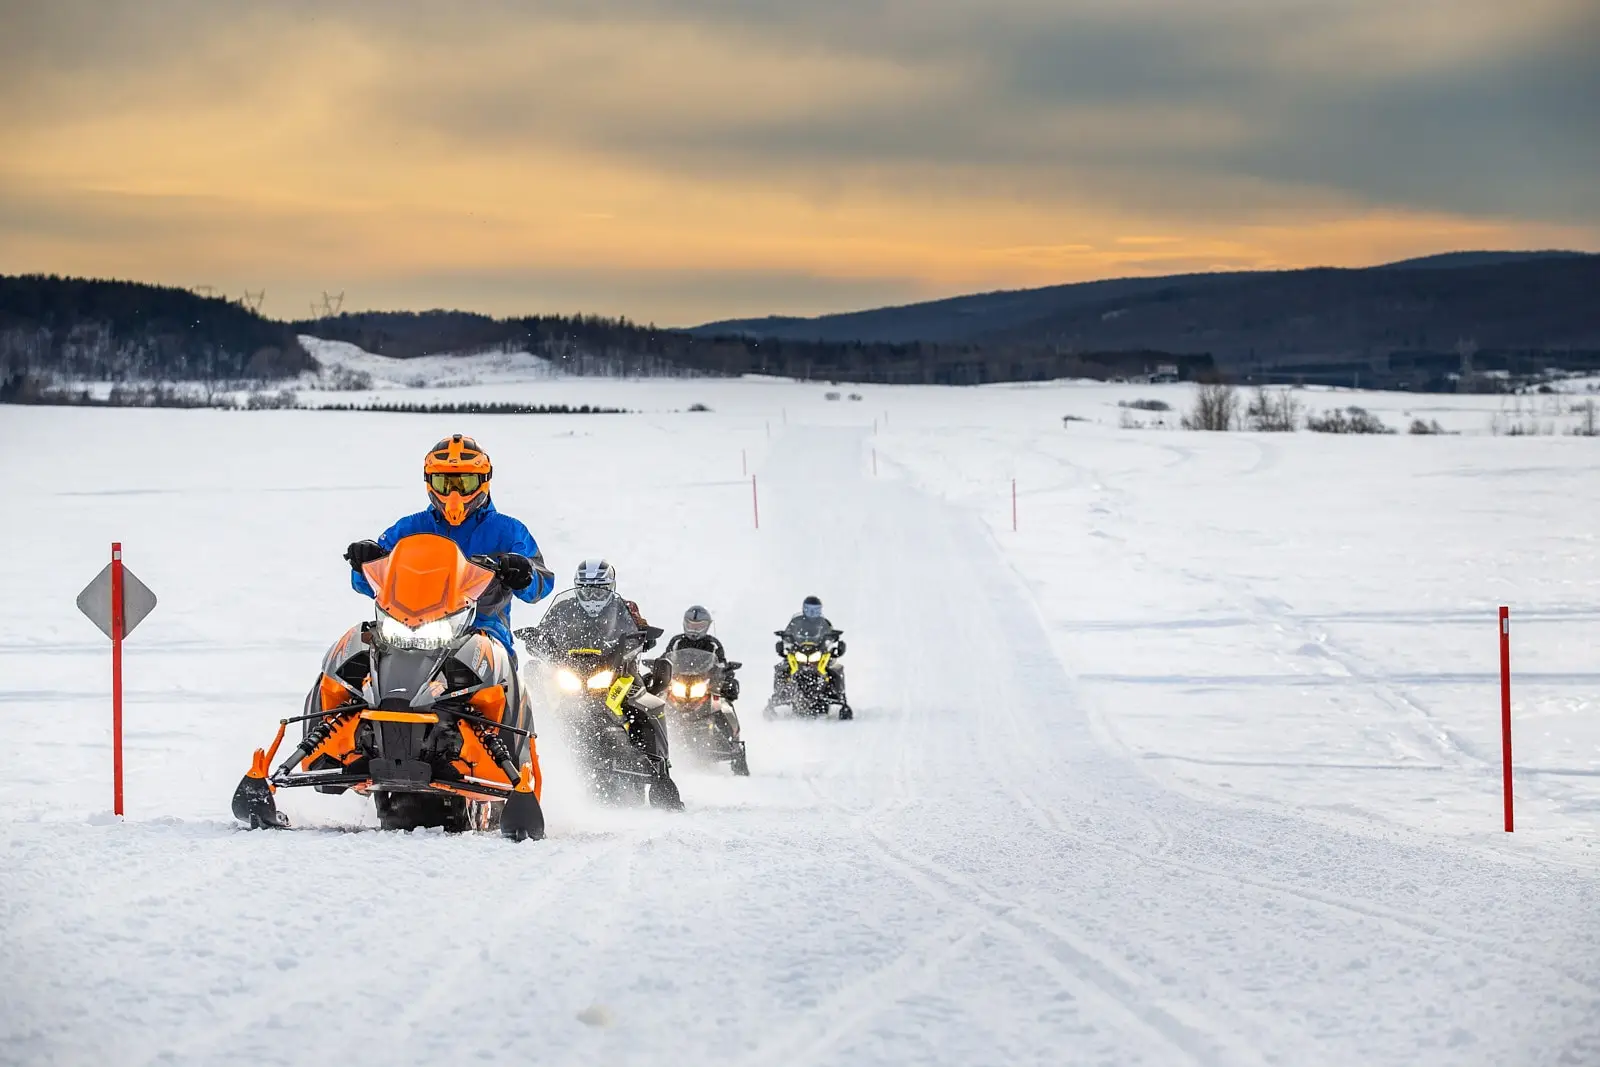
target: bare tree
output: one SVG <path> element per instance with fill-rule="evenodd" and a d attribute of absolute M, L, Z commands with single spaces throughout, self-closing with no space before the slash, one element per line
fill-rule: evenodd
<path fill-rule="evenodd" d="M 1259 386 L 1246 409 L 1246 420 L 1251 429 L 1261 432 L 1293 432 L 1299 429 L 1302 406 L 1296 397 L 1287 389 L 1270 390 L 1263 386 Z"/>
<path fill-rule="evenodd" d="M 1181 423 L 1184 429 L 1206 431 L 1229 431 L 1237 426 L 1239 414 L 1239 399 L 1236 391 L 1233 387 L 1223 383 L 1205 383 L 1198 386 L 1194 405 L 1190 412 L 1182 417 Z"/>

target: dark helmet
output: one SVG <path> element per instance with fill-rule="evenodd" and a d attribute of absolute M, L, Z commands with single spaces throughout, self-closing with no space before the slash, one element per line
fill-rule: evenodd
<path fill-rule="evenodd" d="M 802 615 L 807 618 L 822 618 L 822 604 L 821 599 L 813 595 L 805 598 L 802 605 Z"/>
<path fill-rule="evenodd" d="M 683 617 L 683 629 L 685 634 L 696 637 L 703 637 L 708 635 L 712 624 L 712 618 L 709 612 L 704 606 L 695 605 L 687 609 Z"/>

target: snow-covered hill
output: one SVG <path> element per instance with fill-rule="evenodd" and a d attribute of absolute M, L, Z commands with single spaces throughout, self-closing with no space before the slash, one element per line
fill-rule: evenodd
<path fill-rule="evenodd" d="M 778 382 L 544 379 L 530 366 L 452 389 L 374 389 L 377 398 L 595 403 L 640 411 L 628 416 L 492 416 L 5 408 L 0 446 L 14 460 L 50 443 L 23 521 L 0 524 L 0 716 L 0 1063 L 176 1064 L 228 1062 L 854 1064 L 1584 1064 L 1600 1062 L 1600 665 L 1600 447 L 1593 438 L 1487 436 L 1500 398 L 1325 394 L 1397 424 L 1423 416 L 1470 436 L 1244 435 L 1119 428 L 1126 399 L 1188 400 L 1188 386 L 1047 385 L 957 390 L 829 387 Z M 599 811 L 581 800 L 563 753 L 548 743 L 548 842 L 378 833 L 359 798 L 284 795 L 283 808 L 311 833 L 238 832 L 226 804 L 250 754 L 300 702 L 327 643 L 371 608 L 349 589 L 343 547 L 422 504 L 416 471 L 425 447 L 449 431 L 471 432 L 494 454 L 497 503 L 530 524 L 563 579 L 584 555 L 607 555 L 651 620 L 670 626 L 689 603 L 708 604 L 744 678 L 751 779 L 680 769 L 687 813 Z M 762 722 L 773 631 L 809 592 L 846 631 L 855 722 Z M 161 604 L 128 642 L 128 820 L 111 821 L 106 642 L 72 605 L 116 538 Z M 1519 829 L 1499 832 L 1495 606 L 1514 608 Z M 761 529 L 753 529 L 748 471 L 758 477 Z"/>
<path fill-rule="evenodd" d="M 303 383 L 314 386 L 331 378 L 363 376 L 377 389 L 398 388 L 453 388 L 470 385 L 491 384 L 502 385 L 544 381 L 557 376 L 547 359 L 524 352 L 498 352 L 469 355 L 438 355 L 407 359 L 392 358 L 370 353 L 352 344 L 302 335 L 299 342 L 320 366 L 322 372 L 307 375 Z"/>

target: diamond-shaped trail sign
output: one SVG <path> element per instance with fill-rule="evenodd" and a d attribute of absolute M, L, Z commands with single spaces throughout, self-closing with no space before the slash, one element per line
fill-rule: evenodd
<path fill-rule="evenodd" d="M 112 572 L 114 564 L 107 564 L 103 570 L 87 585 L 77 598 L 76 605 L 108 638 L 112 636 Z M 123 565 L 124 638 L 156 607 L 157 597 L 127 567 Z"/>

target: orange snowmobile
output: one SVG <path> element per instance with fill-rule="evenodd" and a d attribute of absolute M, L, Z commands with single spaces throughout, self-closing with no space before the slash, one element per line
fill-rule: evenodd
<path fill-rule="evenodd" d="M 493 557 L 465 558 L 452 540 L 431 533 L 403 537 L 388 555 L 362 567 L 375 593 L 375 618 L 350 629 L 328 652 L 302 715 L 282 720 L 269 750 L 256 750 L 251 768 L 232 797 L 233 815 L 252 828 L 288 827 L 273 798 L 277 789 L 309 786 L 328 794 L 350 789 L 373 798 L 381 828 L 393 830 L 437 826 L 452 832 L 499 829 L 504 836 L 519 840 L 544 837 L 544 820 L 539 800 L 542 782 L 530 708 L 508 650 L 493 638 L 472 628 L 479 600 L 489 604 L 499 589 Z M 276 770 L 269 769 L 289 724 L 302 723 L 302 741 Z"/>

